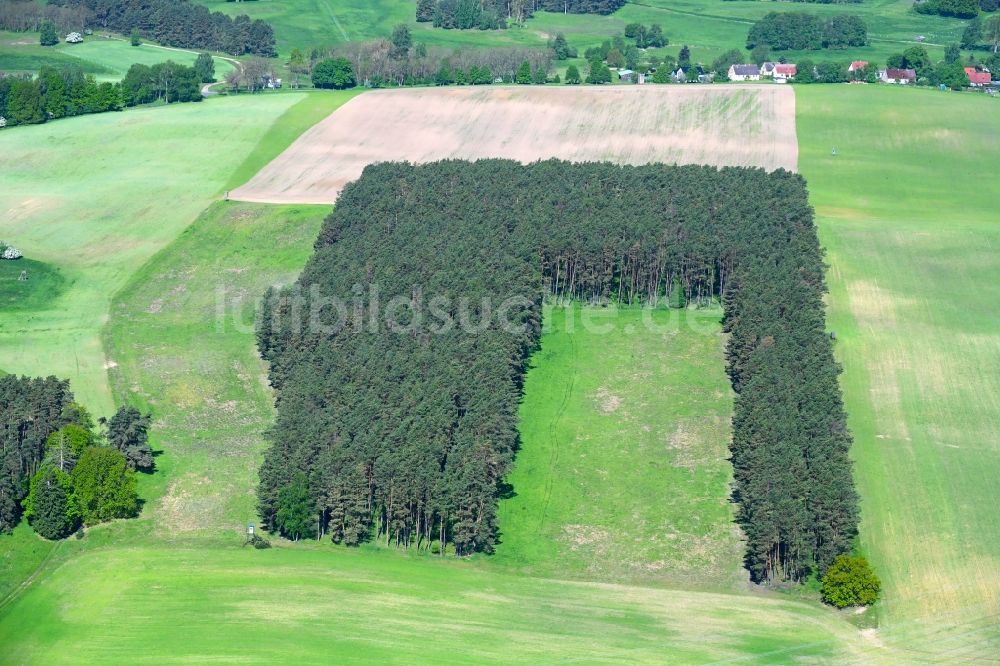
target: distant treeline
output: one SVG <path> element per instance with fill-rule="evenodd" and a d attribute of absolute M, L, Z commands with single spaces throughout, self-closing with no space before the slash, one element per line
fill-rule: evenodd
<path fill-rule="evenodd" d="M 45 22 L 51 22 L 61 34 L 66 34 L 72 31 L 82 31 L 86 27 L 91 16 L 90 10 L 82 6 L 71 6 L 65 7 L 40 4 L 29 1 L 3 0 L 0 4 L 0 30 L 5 30 L 17 32 L 32 31 L 39 31 Z"/>
<path fill-rule="evenodd" d="M 916 13 L 946 16 L 960 18 L 974 18 L 982 12 L 994 12 L 1000 9 L 1000 0 L 921 0 L 914 3 L 913 7 Z"/>
<path fill-rule="evenodd" d="M 510 82 L 515 82 L 519 68 L 527 61 L 532 75 L 540 72 L 543 77 L 552 69 L 553 50 L 543 48 L 500 48 L 451 50 L 439 49 L 426 49 L 421 44 L 403 57 L 393 57 L 393 44 L 386 39 L 372 42 L 344 44 L 329 51 L 326 56 L 346 58 L 351 64 L 358 84 L 370 87 L 464 83 L 491 83 L 498 77 Z M 323 54 L 315 53 L 315 59 L 323 58 Z"/>
<path fill-rule="evenodd" d="M 801 12 L 770 12 L 752 26 L 748 34 L 746 47 L 750 50 L 759 45 L 765 45 L 776 51 L 785 50 L 809 50 L 825 48 L 845 48 L 849 46 L 863 46 L 867 44 L 867 27 L 863 20 L 853 15 L 836 15 L 827 17 Z"/>
<path fill-rule="evenodd" d="M 469 29 L 476 28 L 484 30 L 505 29 L 510 21 L 519 25 L 537 11 L 542 10 L 556 12 L 583 14 L 611 14 L 625 4 L 625 0 L 417 0 L 416 18 L 417 22 L 432 22 L 434 26 L 449 29 Z"/>
<path fill-rule="evenodd" d="M 253 54 L 268 57 L 276 56 L 274 33 L 271 26 L 263 20 L 252 20 L 244 14 L 233 18 L 219 12 L 211 12 L 205 7 L 186 0 L 50 0 L 50 3 L 68 8 L 84 8 L 88 10 L 87 27 L 106 29 L 125 34 L 135 31 L 143 37 L 169 46 L 225 52 L 235 55 Z"/>
<path fill-rule="evenodd" d="M 783 0 L 783 1 L 813 4 L 860 4 L 865 0 Z M 765 1 L 771 2 L 775 0 L 766 0 Z"/>
<path fill-rule="evenodd" d="M 151 66 L 136 64 L 132 66 L 121 83 L 98 82 L 91 76 L 85 75 L 78 66 L 55 67 L 44 65 L 35 78 L 29 75 L 7 76 L 0 75 L 0 114 L 9 126 L 37 124 L 61 118 L 110 111 L 119 111 L 126 107 L 162 100 L 167 103 L 201 101 L 200 79 L 194 68 L 168 61 Z"/>
<path fill-rule="evenodd" d="M 369 539 L 443 553 L 450 543 L 458 554 L 492 550 L 496 542 L 496 506 L 518 445 L 517 416 L 524 373 L 539 340 L 543 299 L 664 306 L 668 294 L 686 303 L 721 299 L 725 306 L 728 371 L 737 394 L 731 448 L 740 521 L 748 538 L 746 563 L 756 581 L 800 580 L 850 549 L 859 519 L 832 343 L 824 329 L 824 267 L 803 179 L 789 172 L 741 168 L 581 165 L 550 161 L 524 166 L 504 159 L 474 162 L 448 161 L 428 165 L 382 164 L 368 167 L 361 178 L 347 187 L 321 230 L 315 252 L 295 285 L 266 294 L 258 323 L 258 343 L 277 393 L 277 417 L 260 475 L 259 508 L 265 526 L 294 538 L 323 537 L 352 545 Z"/>

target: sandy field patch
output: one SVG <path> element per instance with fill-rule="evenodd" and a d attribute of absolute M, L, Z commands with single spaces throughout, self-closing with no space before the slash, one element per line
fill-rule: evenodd
<path fill-rule="evenodd" d="M 762 85 L 563 87 L 476 87 L 381 90 L 359 95 L 302 135 L 298 140 L 245 184 L 230 193 L 230 199 L 274 203 L 333 203 L 344 185 L 358 178 L 366 165 L 386 161 L 430 162 L 442 159 L 506 158 L 526 162 L 554 157 L 574 161 L 610 161 L 629 164 L 662 163 L 754 166 L 797 169 L 794 92 L 786 86 Z"/>

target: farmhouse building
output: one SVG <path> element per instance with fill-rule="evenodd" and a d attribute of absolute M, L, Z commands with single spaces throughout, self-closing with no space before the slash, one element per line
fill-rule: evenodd
<path fill-rule="evenodd" d="M 966 67 L 964 69 L 970 81 L 970 85 L 974 87 L 980 87 L 990 85 L 992 79 L 990 71 L 978 71 L 973 67 Z"/>
<path fill-rule="evenodd" d="M 760 80 L 760 68 L 755 64 L 732 64 L 728 71 L 728 77 L 730 81 L 744 81 L 751 80 L 755 81 Z"/>
<path fill-rule="evenodd" d="M 671 77 L 675 82 L 680 83 L 686 82 L 687 78 L 686 72 L 679 66 L 676 70 L 671 73 Z"/>
<path fill-rule="evenodd" d="M 785 82 L 795 77 L 797 70 L 797 66 L 794 64 L 783 64 L 779 63 L 774 66 L 773 79 L 777 82 Z"/>
<path fill-rule="evenodd" d="M 623 69 L 618 71 L 619 80 L 627 82 L 632 82 L 634 73 L 633 70 L 627 69 Z"/>
<path fill-rule="evenodd" d="M 760 67 L 760 77 L 773 77 L 775 69 L 775 63 L 769 62 L 764 62 Z"/>
<path fill-rule="evenodd" d="M 854 61 L 849 65 L 848 70 L 849 73 L 864 69 L 869 65 L 868 61 L 858 60 L 860 61 Z"/>
<path fill-rule="evenodd" d="M 884 83 L 905 85 L 916 81 L 916 75 L 915 70 L 911 69 L 888 68 L 880 72 L 880 80 Z"/>

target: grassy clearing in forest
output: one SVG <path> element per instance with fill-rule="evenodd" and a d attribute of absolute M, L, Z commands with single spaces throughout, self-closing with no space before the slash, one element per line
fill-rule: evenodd
<path fill-rule="evenodd" d="M 500 504 L 501 542 L 495 560 L 518 566 L 531 573 L 596 580 L 659 582 L 681 587 L 735 588 L 747 575 L 742 569 L 743 548 L 729 498 L 731 475 L 728 454 L 732 397 L 722 358 L 721 309 L 667 310 L 559 308 L 546 308 L 546 331 L 526 377 L 520 429 L 523 444 L 509 480 L 515 495 Z"/>
<path fill-rule="evenodd" d="M 862 503 L 861 545 L 884 582 L 884 599 L 879 606 L 883 640 L 910 650 L 907 661 L 930 654 L 973 662 L 995 656 L 1000 648 L 1000 526 L 996 519 L 997 481 L 1000 471 L 1000 333 L 1000 216 L 992 183 L 1000 163 L 1000 103 L 983 95 L 859 86 L 822 86 L 797 89 L 801 172 L 807 178 L 830 268 L 830 325 L 837 333 L 836 351 L 844 367 L 843 384 Z"/>

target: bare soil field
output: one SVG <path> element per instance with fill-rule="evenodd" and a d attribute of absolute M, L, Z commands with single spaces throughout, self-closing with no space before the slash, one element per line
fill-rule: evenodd
<path fill-rule="evenodd" d="M 372 91 L 358 96 L 309 130 L 247 183 L 229 193 L 234 200 L 275 203 L 333 203 L 346 183 L 358 178 L 366 165 L 387 161 L 429 162 L 444 159 L 506 158 L 526 162 L 549 158 L 639 164 L 659 162 L 797 169 L 794 91 L 782 85 L 763 85 L 564 87 L 488 87 L 432 88 Z"/>

